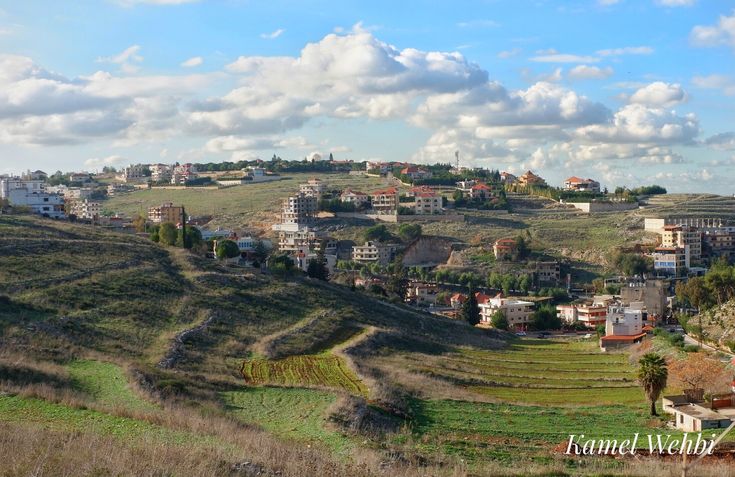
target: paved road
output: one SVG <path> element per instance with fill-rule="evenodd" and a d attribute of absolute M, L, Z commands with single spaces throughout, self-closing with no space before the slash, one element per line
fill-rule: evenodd
<path fill-rule="evenodd" d="M 711 352 L 721 353 L 726 355 L 731 358 L 735 358 L 734 354 L 718 349 L 706 344 L 702 344 L 702 348 Z M 685 344 L 691 345 L 695 345 L 699 346 L 699 341 L 693 338 L 687 334 L 683 334 Z"/>

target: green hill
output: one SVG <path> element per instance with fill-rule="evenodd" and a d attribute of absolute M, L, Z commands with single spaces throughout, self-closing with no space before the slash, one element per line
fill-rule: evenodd
<path fill-rule="evenodd" d="M 291 475 L 454 475 L 569 471 L 569 463 L 553 449 L 580 428 L 600 437 L 618 437 L 662 425 L 646 418 L 646 406 L 625 354 L 600 354 L 593 340 L 521 340 L 376 299 L 348 288 L 298 277 L 283 278 L 222 266 L 179 249 L 164 248 L 144 239 L 31 216 L 0 216 L 0 430 L 0 462 L 11 462 L 12 476 L 40 467 L 50 474 L 140 475 L 228 475 L 238 472 Z M 628 473 L 626 463 L 593 460 L 574 464 L 573 474 Z M 18 447 L 54 449 L 46 454 L 11 452 Z"/>

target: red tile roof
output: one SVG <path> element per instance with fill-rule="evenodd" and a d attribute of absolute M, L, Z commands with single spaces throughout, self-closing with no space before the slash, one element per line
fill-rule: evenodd
<path fill-rule="evenodd" d="M 642 333 L 637 335 L 618 335 L 604 336 L 600 339 L 604 342 L 633 342 L 641 338 L 646 336 L 646 333 Z"/>
<path fill-rule="evenodd" d="M 480 183 L 473 186 L 472 185 L 472 190 L 491 190 L 491 188 L 487 185 L 483 183 Z"/>
<path fill-rule="evenodd" d="M 389 187 L 389 188 L 377 190 L 370 193 L 370 195 L 393 195 L 398 193 L 398 192 L 397 188 L 393 187 Z"/>

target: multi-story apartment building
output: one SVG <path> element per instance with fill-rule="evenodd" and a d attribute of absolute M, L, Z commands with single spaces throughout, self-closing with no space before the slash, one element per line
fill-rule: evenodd
<path fill-rule="evenodd" d="M 154 182 L 170 182 L 172 178 L 172 172 L 173 174 L 172 166 L 165 164 L 153 164 L 149 166 L 151 174 L 151 180 Z"/>
<path fill-rule="evenodd" d="M 173 167 L 171 174 L 171 184 L 180 185 L 185 185 L 189 181 L 197 178 L 198 176 L 197 170 L 195 166 L 189 162 L 185 164 L 177 165 Z"/>
<path fill-rule="evenodd" d="M 379 214 L 389 214 L 393 215 L 397 214 L 399 199 L 399 193 L 397 188 L 393 187 L 374 191 L 370 193 L 370 197 L 373 210 Z"/>
<path fill-rule="evenodd" d="M 168 222 L 176 224 L 181 223 L 182 221 L 184 210 L 182 206 L 174 206 L 171 202 L 165 203 L 159 206 L 150 207 L 148 211 L 148 219 L 154 223 L 164 223 Z"/>
<path fill-rule="evenodd" d="M 428 192 L 420 192 L 415 195 L 415 204 L 414 202 L 415 212 L 418 215 L 425 215 L 440 214 L 443 212 L 442 203 L 442 197 L 434 192 L 430 191 Z"/>
<path fill-rule="evenodd" d="M 636 302 L 642 302 L 650 320 L 663 317 L 668 312 L 668 292 L 669 280 L 656 280 L 650 279 L 645 281 L 636 281 L 630 282 L 621 286 L 620 295 L 622 303 L 629 305 Z"/>
<path fill-rule="evenodd" d="M 131 164 L 120 171 L 116 179 L 126 183 L 131 182 L 142 182 L 147 179 L 146 174 L 147 166 L 142 164 L 138 164 L 134 165 Z"/>
<path fill-rule="evenodd" d="M 661 235 L 661 245 L 664 247 L 674 247 L 683 248 L 688 250 L 690 264 L 695 265 L 700 263 L 702 255 L 702 233 L 695 227 L 680 225 L 665 225 Z"/>
<path fill-rule="evenodd" d="M 47 192 L 45 182 L 41 179 L 30 179 L 26 180 L 16 177 L 2 177 L 0 180 L 0 199 L 7 199 L 12 206 L 26 207 L 30 209 L 35 213 L 52 218 L 65 218 L 64 197 L 60 194 Z"/>
<path fill-rule="evenodd" d="M 86 198 L 84 199 L 74 199 L 69 202 L 68 207 L 69 215 L 73 215 L 80 219 L 93 220 L 97 220 L 101 216 L 102 210 L 102 203 L 95 201 L 91 201 Z"/>
<path fill-rule="evenodd" d="M 683 276 L 689 267 L 689 261 L 686 249 L 677 247 L 657 247 L 652 254 L 654 261 L 654 270 L 659 273 L 676 277 Z"/>
<path fill-rule="evenodd" d="M 572 304 L 570 305 L 558 305 L 556 309 L 559 316 L 564 322 L 571 324 L 577 322 L 581 322 L 588 328 L 594 329 L 597 325 L 605 325 L 607 316 L 607 306 L 600 304 Z"/>
<path fill-rule="evenodd" d="M 281 225 L 309 225 L 313 223 L 318 209 L 318 202 L 316 197 L 299 192 L 282 200 Z"/>
<path fill-rule="evenodd" d="M 347 203 L 353 203 L 357 209 L 358 208 L 368 203 L 369 201 L 367 194 L 349 189 L 345 189 L 342 193 L 340 197 L 342 202 Z"/>
<path fill-rule="evenodd" d="M 325 193 L 327 188 L 327 184 L 321 180 L 317 178 L 310 178 L 306 183 L 300 184 L 300 193 L 308 196 L 312 196 L 318 199 Z"/>
<path fill-rule="evenodd" d="M 591 192 L 600 193 L 600 183 L 594 180 L 589 178 L 586 179 L 573 176 L 564 180 L 564 189 L 569 191 L 584 192 Z"/>
<path fill-rule="evenodd" d="M 532 270 L 537 280 L 542 283 L 558 282 L 561 277 L 561 269 L 559 261 L 539 261 L 534 263 L 534 267 Z"/>
<path fill-rule="evenodd" d="M 358 245 L 352 247 L 352 260 L 361 263 L 377 263 L 383 266 L 387 265 L 393 260 L 396 249 L 396 245 L 382 244 L 378 242 L 369 241 L 362 245 L 358 246 Z"/>
<path fill-rule="evenodd" d="M 531 316 L 533 313 L 534 303 L 517 299 L 504 297 L 501 292 L 494 297 L 488 297 L 482 300 L 478 299 L 478 304 L 480 309 L 481 323 L 491 323 L 493 315 L 498 311 L 502 311 L 506 318 L 511 330 L 520 331 L 526 330 L 531 320 Z"/>

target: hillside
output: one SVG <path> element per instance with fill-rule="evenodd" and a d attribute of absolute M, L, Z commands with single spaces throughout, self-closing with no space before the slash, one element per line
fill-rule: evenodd
<path fill-rule="evenodd" d="M 624 436 L 662 426 L 646 416 L 646 405 L 626 354 L 600 354 L 594 340 L 522 340 L 377 300 L 344 287 L 297 277 L 284 278 L 224 267 L 177 249 L 166 249 L 144 239 L 103 232 L 95 228 L 23 216 L 0 216 L 0 459 L 11 464 L 11 475 L 20 475 L 40 466 L 47 473 L 87 474 L 286 475 L 479 475 L 568 472 L 570 463 L 552 449 L 580 430 L 602 437 Z M 628 464 L 594 460 L 574 464 L 573 474 L 631 474 Z M 19 446 L 40 450 L 57 441 L 66 443 L 45 455 L 34 452 L 18 455 L 9 450 Z M 660 468 L 661 463 L 645 461 L 637 468 Z"/>

